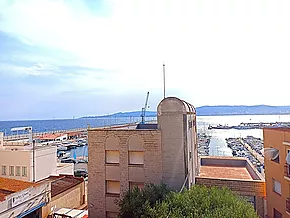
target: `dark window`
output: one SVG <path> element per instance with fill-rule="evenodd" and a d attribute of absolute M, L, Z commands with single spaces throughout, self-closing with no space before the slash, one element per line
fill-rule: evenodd
<path fill-rule="evenodd" d="M 189 121 L 188 124 L 189 129 L 192 128 L 193 125 L 191 124 L 193 124 L 192 121 Z"/>
<path fill-rule="evenodd" d="M 282 218 L 282 214 L 277 210 L 274 208 L 274 218 Z"/>
<path fill-rule="evenodd" d="M 275 158 L 271 160 L 277 163 L 281 162 L 279 160 L 279 155 Z"/>

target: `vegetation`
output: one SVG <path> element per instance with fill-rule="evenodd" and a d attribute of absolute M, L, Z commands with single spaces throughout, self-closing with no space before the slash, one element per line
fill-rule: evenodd
<path fill-rule="evenodd" d="M 164 185 L 157 186 L 151 185 L 147 185 L 143 190 L 135 189 L 126 193 L 124 197 L 119 203 L 120 208 L 121 210 L 120 217 L 126 217 L 130 218 L 132 217 L 141 218 L 145 217 L 156 218 L 158 217 L 165 218 L 169 217 L 174 218 L 186 217 L 207 218 L 258 218 L 258 216 L 251 204 L 250 204 L 240 197 L 236 195 L 226 188 L 220 189 L 215 187 L 211 188 L 207 188 L 203 186 L 193 186 L 190 190 L 186 190 L 181 193 L 169 192 L 169 189 Z"/>

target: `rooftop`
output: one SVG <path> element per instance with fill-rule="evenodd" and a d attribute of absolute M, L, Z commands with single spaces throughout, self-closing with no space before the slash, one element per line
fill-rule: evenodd
<path fill-rule="evenodd" d="M 0 201 L 4 201 L 6 196 L 10 194 L 24 190 L 28 188 L 36 186 L 36 184 L 34 183 L 17 180 L 13 179 L 5 178 L 0 177 Z"/>
<path fill-rule="evenodd" d="M 217 178 L 226 179 L 236 179 L 247 180 L 251 180 L 253 179 L 252 177 L 246 168 L 247 167 L 237 167 L 219 166 L 201 166 L 200 169 L 200 176 L 205 177 Z"/>
<path fill-rule="evenodd" d="M 84 181 L 83 178 L 75 177 L 71 175 L 60 175 L 58 176 L 50 176 L 47 178 L 38 182 L 39 183 L 47 182 L 51 182 L 51 196 L 53 197 L 75 186 L 83 182 Z"/>
<path fill-rule="evenodd" d="M 239 180 L 257 180 L 264 181 L 264 178 L 246 158 L 236 157 L 224 157 L 221 156 L 217 157 L 201 157 L 200 172 L 199 176 L 201 177 L 210 178 L 220 179 Z"/>

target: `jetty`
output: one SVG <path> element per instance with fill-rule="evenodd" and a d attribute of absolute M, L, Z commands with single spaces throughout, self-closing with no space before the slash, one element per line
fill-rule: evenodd
<path fill-rule="evenodd" d="M 272 128 L 289 128 L 290 126 L 290 122 L 258 122 L 258 123 L 253 122 L 251 123 L 241 123 L 238 125 L 231 126 L 227 125 L 222 125 L 220 124 L 215 126 L 209 125 L 208 128 L 209 130 L 214 129 L 235 129 L 240 130 L 255 129 Z"/>

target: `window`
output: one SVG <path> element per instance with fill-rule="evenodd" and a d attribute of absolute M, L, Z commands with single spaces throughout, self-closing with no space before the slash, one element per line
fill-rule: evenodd
<path fill-rule="evenodd" d="M 129 151 L 129 164 L 138 165 L 143 165 L 144 163 L 144 155 L 142 151 Z"/>
<path fill-rule="evenodd" d="M 273 191 L 278 194 L 281 195 L 281 183 L 274 179 L 272 179 L 273 181 Z"/>
<path fill-rule="evenodd" d="M 143 189 L 144 187 L 144 183 L 142 182 L 129 182 L 129 189 L 132 190 L 136 187 L 140 189 Z"/>
<path fill-rule="evenodd" d="M 274 208 L 273 211 L 274 209 L 274 218 L 282 218 L 282 215 L 279 211 Z"/>
<path fill-rule="evenodd" d="M 9 166 L 9 176 L 14 176 L 14 166 Z"/>
<path fill-rule="evenodd" d="M 23 166 L 22 169 L 22 176 L 27 176 L 27 167 Z"/>
<path fill-rule="evenodd" d="M 2 166 L 2 175 L 6 175 L 6 166 Z"/>
<path fill-rule="evenodd" d="M 109 194 L 120 194 L 120 182 L 118 181 L 111 181 L 107 180 L 106 183 L 106 193 Z"/>
<path fill-rule="evenodd" d="M 20 166 L 16 166 L 16 176 L 20 176 Z"/>
<path fill-rule="evenodd" d="M 106 163 L 119 164 L 119 151 L 107 150 L 106 153 Z"/>
<path fill-rule="evenodd" d="M 279 163 L 280 162 L 279 159 L 279 150 L 274 148 L 273 155 L 272 159 L 270 159 L 274 162 Z"/>

